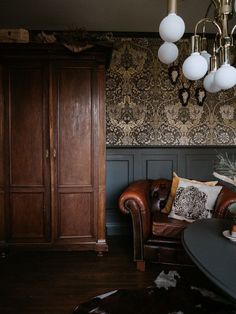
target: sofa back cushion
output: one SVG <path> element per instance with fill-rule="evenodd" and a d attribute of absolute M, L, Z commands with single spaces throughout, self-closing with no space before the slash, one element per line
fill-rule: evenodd
<path fill-rule="evenodd" d="M 160 211 L 160 209 L 163 213 L 163 208 L 164 208 L 168 200 L 168 198 L 170 194 L 172 184 L 172 180 L 164 179 L 160 179 L 156 180 L 150 180 L 150 190 L 149 195 L 150 207 L 153 212 Z M 226 216 L 229 216 L 229 211 L 228 213 L 227 208 L 231 203 L 236 202 L 236 192 L 234 192 L 226 187 L 223 187 L 217 199 L 213 216 L 216 217 L 222 218 Z"/>
<path fill-rule="evenodd" d="M 167 179 L 160 179 L 156 180 L 153 180 L 151 185 L 150 188 L 150 199 L 152 213 L 153 212 L 159 211 L 164 208 L 168 198 L 170 192 L 172 181 Z"/>

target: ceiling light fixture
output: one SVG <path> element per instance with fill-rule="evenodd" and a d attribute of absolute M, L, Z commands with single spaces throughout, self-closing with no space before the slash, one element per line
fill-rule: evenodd
<path fill-rule="evenodd" d="M 194 34 L 191 38 L 191 54 L 184 62 L 182 68 L 183 73 L 186 78 L 193 81 L 201 79 L 205 76 L 203 83 L 204 87 L 208 92 L 213 93 L 222 90 L 226 90 L 236 85 L 236 68 L 231 65 L 232 51 L 234 48 L 234 42 L 233 35 L 236 28 L 236 24 L 229 33 L 228 21 L 232 18 L 233 14 L 236 10 L 236 0 L 211 0 L 207 10 L 206 16 L 198 21 L 195 27 Z M 185 30 L 184 21 L 176 14 L 177 10 L 177 0 L 168 0 L 168 16 L 164 18 L 160 24 L 159 31 L 160 36 L 165 42 L 159 49 L 158 56 L 161 61 L 166 64 L 171 64 L 178 58 L 178 49 L 174 42 L 178 41 L 183 35 Z M 207 24 L 212 24 L 216 31 L 211 55 L 207 49 L 207 39 L 205 36 L 205 32 Z M 209 10 L 214 6 L 214 20 L 208 17 Z M 201 26 L 201 36 L 198 32 Z"/>

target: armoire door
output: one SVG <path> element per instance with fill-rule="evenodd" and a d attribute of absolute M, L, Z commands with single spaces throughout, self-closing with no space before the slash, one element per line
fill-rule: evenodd
<path fill-rule="evenodd" d="M 78 62 L 63 62 L 53 65 L 53 88 L 54 120 L 54 147 L 52 148 L 54 161 L 54 181 L 55 191 L 54 195 L 55 215 L 56 219 L 54 224 L 55 228 L 54 236 L 56 244 L 61 245 L 69 244 L 74 247 L 79 244 L 83 248 L 96 242 L 97 236 L 97 218 L 98 198 L 97 169 L 98 147 L 99 143 L 97 141 L 99 115 L 98 110 L 99 103 L 97 97 L 96 73 L 90 65 Z"/>
<path fill-rule="evenodd" d="M 5 196 L 7 241 L 10 243 L 43 243 L 50 242 L 50 172 L 49 149 L 48 98 L 48 67 L 38 62 L 28 61 L 18 61 L 11 60 L 9 63 L 4 65 L 4 82 L 5 132 L 5 161 L 6 169 L 5 174 L 6 198 Z"/>

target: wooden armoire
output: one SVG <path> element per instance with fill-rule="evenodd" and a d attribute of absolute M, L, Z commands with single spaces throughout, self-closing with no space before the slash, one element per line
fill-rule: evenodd
<path fill-rule="evenodd" d="M 1 44 L 0 51 L 0 247 L 3 252 L 8 248 L 70 250 L 94 250 L 100 252 L 107 251 L 105 232 L 105 107 L 104 103 L 105 85 L 105 69 L 111 50 L 99 47 L 76 54 L 57 44 Z"/>

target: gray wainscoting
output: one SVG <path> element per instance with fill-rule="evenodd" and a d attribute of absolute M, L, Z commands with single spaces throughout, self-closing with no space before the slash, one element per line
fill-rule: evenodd
<path fill-rule="evenodd" d="M 210 180 L 215 179 L 212 175 L 217 160 L 216 156 L 220 153 L 228 153 L 229 157 L 236 160 L 236 146 L 225 147 L 221 146 L 193 147 L 187 147 L 124 147 L 107 147 L 106 174 L 106 223 L 108 235 L 123 235 L 131 233 L 132 229 L 129 217 L 120 213 L 118 207 L 118 199 L 123 190 L 133 181 L 141 179 L 149 179 L 166 178 L 171 179 L 174 170 L 179 176 L 199 180 Z"/>

